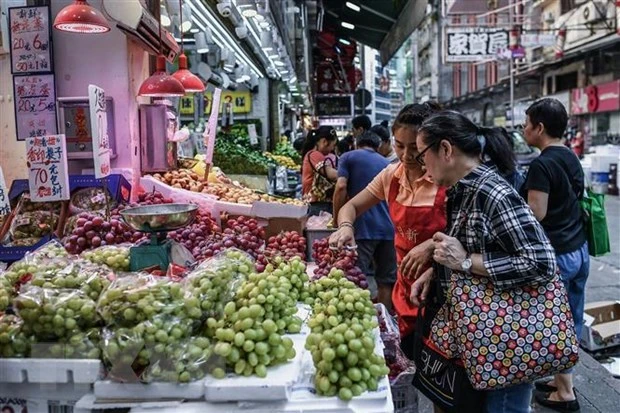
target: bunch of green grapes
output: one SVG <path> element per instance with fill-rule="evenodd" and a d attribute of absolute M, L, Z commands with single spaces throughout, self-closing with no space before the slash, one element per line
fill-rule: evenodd
<path fill-rule="evenodd" d="M 184 302 L 186 312 L 192 319 L 199 319 L 203 321 L 210 317 L 218 319 L 222 317 L 225 303 L 231 301 L 238 285 L 246 279 L 254 267 L 249 255 L 237 250 L 229 250 L 205 262 L 187 276 L 182 284 L 185 293 Z"/>
<path fill-rule="evenodd" d="M 383 357 L 375 353 L 375 339 L 373 331 L 378 325 L 368 289 L 363 291 L 350 281 L 346 280 L 342 271 L 333 269 L 328 276 L 314 281 L 310 288 L 315 297 L 314 301 L 313 314 L 308 324 L 312 332 L 307 338 L 305 348 L 311 352 L 316 371 L 314 384 L 318 394 L 329 396 L 337 396 L 345 402 L 367 390 L 376 391 L 380 378 L 390 373 Z"/>
<path fill-rule="evenodd" d="M 96 310 L 95 302 L 79 290 L 53 289 L 45 289 L 34 286 L 26 286 L 21 289 L 20 295 L 14 299 L 14 308 L 23 321 L 23 330 L 26 335 L 32 335 L 39 341 L 52 340 L 71 337 L 77 331 L 83 331 L 96 326 L 99 320 Z"/>
<path fill-rule="evenodd" d="M 97 264 L 106 265 L 115 271 L 124 272 L 130 271 L 130 245 L 105 245 L 91 250 L 87 250 L 81 253 L 81 257 L 89 261 Z"/>
<path fill-rule="evenodd" d="M 209 369 L 213 369 L 212 361 L 212 347 L 211 342 L 208 338 L 202 337 L 191 337 L 183 341 L 172 344 L 167 348 L 165 353 L 159 357 L 152 358 L 150 364 L 143 373 L 141 377 L 144 382 L 152 382 L 156 381 L 186 383 L 197 380 L 203 379 L 206 375 Z"/>
<path fill-rule="evenodd" d="M 3 273 L 0 273 L 0 312 L 4 312 L 10 305 L 14 295 L 15 289 L 13 285 L 9 280 Z"/>
<path fill-rule="evenodd" d="M 0 358 L 19 358 L 28 357 L 33 339 L 25 335 L 22 328 L 23 322 L 18 316 L 5 314 L 0 316 Z"/>
<path fill-rule="evenodd" d="M 85 331 L 73 331 L 66 336 L 53 343 L 38 343 L 34 345 L 31 356 L 37 358 L 50 358 L 77 359 L 99 359 L 101 354 L 100 347 L 100 328 L 92 328 Z"/>
<path fill-rule="evenodd" d="M 225 319 L 218 321 L 212 318 L 207 320 L 207 328 L 214 332 L 214 337 L 217 341 L 213 350 L 215 354 L 225 360 L 226 365 L 238 375 L 250 376 L 254 374 L 263 379 L 267 374 L 267 367 L 285 362 L 295 357 L 296 353 L 291 338 L 283 337 L 278 333 L 279 328 L 277 322 L 266 317 L 266 310 L 259 304 L 252 304 L 248 307 L 237 308 L 235 302 L 230 302 L 224 307 Z M 223 378 L 227 371 L 220 366 L 212 370 L 211 374 L 217 378 Z"/>
<path fill-rule="evenodd" d="M 144 274 L 133 274 L 120 277 L 110 284 L 108 288 L 103 291 L 98 300 L 97 307 L 99 313 L 107 325 L 112 325 L 118 327 L 132 327 L 144 321 L 150 320 L 157 316 L 164 315 L 173 315 L 183 319 L 194 315 L 185 311 L 184 294 L 181 284 L 164 279 Z"/>

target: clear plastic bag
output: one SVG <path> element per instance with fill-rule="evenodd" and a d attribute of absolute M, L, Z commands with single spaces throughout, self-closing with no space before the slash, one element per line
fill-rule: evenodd
<path fill-rule="evenodd" d="M 32 345 L 31 357 L 36 358 L 78 359 L 99 359 L 101 354 L 100 345 L 100 328 L 92 328 L 85 331 L 76 330 L 71 332 L 65 337 L 50 342 L 40 341 Z"/>
<path fill-rule="evenodd" d="M 110 194 L 100 187 L 91 187 L 87 188 L 83 188 L 76 191 L 72 194 L 70 202 L 70 211 L 73 216 L 82 212 L 88 212 L 105 211 L 107 205 L 106 200 L 106 195 L 111 209 L 115 208 L 117 203 Z"/>
<path fill-rule="evenodd" d="M 38 202 L 32 202 L 30 195 L 28 191 L 21 193 L 20 199 L 21 205 L 18 213 L 42 211 L 42 205 L 44 205 L 44 209 L 49 212 L 52 212 L 56 214 L 60 214 L 62 203 L 58 201 L 54 202 L 47 202 L 43 204 Z"/>
<path fill-rule="evenodd" d="M 23 327 L 23 322 L 20 317 L 13 315 L 5 314 L 0 316 L 0 358 L 19 358 L 28 357 L 30 352 L 30 347 L 33 340 L 24 334 L 22 327 Z"/>
<path fill-rule="evenodd" d="M 82 252 L 81 257 L 89 261 L 98 264 L 105 265 L 116 271 L 126 272 L 130 271 L 130 249 L 133 244 L 122 244 L 118 245 L 108 245 L 99 247 L 95 249 Z"/>
<path fill-rule="evenodd" d="M 54 232 L 58 223 L 58 215 L 49 211 L 39 210 L 41 211 L 25 212 L 15 216 L 11 224 L 10 230 L 9 232 L 13 240 L 30 239 L 39 239 Z"/>
<path fill-rule="evenodd" d="M 60 289 L 47 289 L 29 285 L 25 285 L 21 287 L 19 295 L 13 301 L 14 309 L 23 320 L 23 330 L 28 335 L 34 335 L 38 341 L 52 340 L 71 336 L 77 331 L 83 331 L 96 326 L 99 320 L 96 310 L 96 303 L 80 290 Z"/>
<path fill-rule="evenodd" d="M 185 298 L 185 309 L 190 317 L 203 321 L 210 317 L 218 319 L 222 317 L 224 306 L 232 300 L 237 289 L 254 269 L 253 259 L 247 253 L 234 249 L 229 249 L 205 261 L 191 272 L 187 276 L 183 281 L 183 287 Z"/>
<path fill-rule="evenodd" d="M 102 330 L 102 338 L 101 343 L 102 359 L 107 370 L 109 378 L 116 381 L 125 382 L 137 382 L 142 372 L 149 363 L 148 357 L 144 352 L 144 348 L 145 344 L 143 336 L 143 331 L 135 327 L 107 327 Z"/>

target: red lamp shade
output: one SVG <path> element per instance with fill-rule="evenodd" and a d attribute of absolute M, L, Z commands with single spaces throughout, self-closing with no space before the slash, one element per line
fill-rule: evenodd
<path fill-rule="evenodd" d="M 179 56 L 179 68 L 172 76 L 179 81 L 180 81 L 184 88 L 186 93 L 194 93 L 203 92 L 205 89 L 203 82 L 195 75 L 188 70 L 187 59 L 186 55 L 184 53 Z"/>
<path fill-rule="evenodd" d="M 167 74 L 165 64 L 165 57 L 160 54 L 157 58 L 157 64 L 155 73 L 154 73 L 141 84 L 139 91 L 139 96 L 150 97 L 177 97 L 184 96 L 186 92 L 181 82 L 172 76 Z"/>
<path fill-rule="evenodd" d="M 99 10 L 89 5 L 86 0 L 75 0 L 74 4 L 66 6 L 59 12 L 54 21 L 54 28 L 63 31 L 77 33 L 90 33 L 94 34 L 105 33 L 111 30 L 108 22 Z"/>

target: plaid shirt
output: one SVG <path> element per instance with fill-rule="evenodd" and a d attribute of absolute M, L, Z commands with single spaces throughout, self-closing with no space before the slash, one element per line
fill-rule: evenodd
<path fill-rule="evenodd" d="M 478 253 L 482 254 L 484 264 L 494 285 L 500 290 L 546 282 L 552 279 L 556 272 L 556 262 L 554 250 L 543 229 L 526 203 L 509 184 L 488 166 L 480 165 L 448 191 L 448 221 L 449 235 L 457 238 L 470 254 Z M 447 287 L 448 280 L 443 279 L 442 284 Z"/>

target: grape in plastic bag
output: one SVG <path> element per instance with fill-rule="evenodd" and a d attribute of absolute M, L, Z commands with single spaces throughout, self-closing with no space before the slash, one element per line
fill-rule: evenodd
<path fill-rule="evenodd" d="M 59 216 L 48 211 L 41 211 L 27 212 L 16 215 L 11 224 L 10 233 L 13 240 L 26 239 L 34 238 L 39 239 L 55 231 Z"/>
<path fill-rule="evenodd" d="M 85 331 L 75 330 L 69 333 L 64 337 L 57 340 L 47 342 L 43 340 L 32 345 L 31 357 L 36 358 L 76 359 L 99 359 L 101 354 L 100 347 L 100 328 L 92 328 Z"/>
<path fill-rule="evenodd" d="M 81 257 L 96 264 L 106 265 L 116 271 L 129 272 L 130 270 L 130 257 L 129 259 L 131 244 L 122 244 L 120 245 L 109 245 L 100 247 L 82 252 Z"/>
<path fill-rule="evenodd" d="M 5 314 L 0 316 L 0 358 L 19 358 L 28 357 L 33 339 L 25 334 L 22 329 L 23 323 L 20 317 L 13 315 Z"/>

